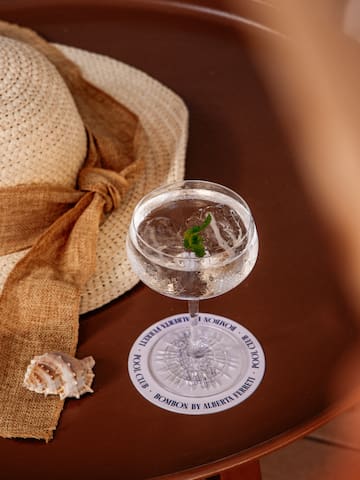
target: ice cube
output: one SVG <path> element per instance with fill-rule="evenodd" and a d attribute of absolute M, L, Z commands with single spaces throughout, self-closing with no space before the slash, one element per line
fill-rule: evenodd
<path fill-rule="evenodd" d="M 179 227 L 173 220 L 167 217 L 159 216 L 146 219 L 142 222 L 139 232 L 141 237 L 149 246 L 166 254 L 172 255 L 176 255 L 178 252 L 183 250 L 182 239 Z"/>
<path fill-rule="evenodd" d="M 244 224 L 237 212 L 227 205 L 220 204 L 216 204 L 200 208 L 190 217 L 186 221 L 187 228 L 196 225 L 201 225 L 209 213 L 212 218 L 210 224 L 199 234 L 203 237 L 203 241 L 205 248 L 206 256 L 226 252 L 230 253 L 233 249 L 239 247 L 246 232 Z"/>

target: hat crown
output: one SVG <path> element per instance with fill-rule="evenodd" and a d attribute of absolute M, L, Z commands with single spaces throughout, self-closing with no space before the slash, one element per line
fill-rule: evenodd
<path fill-rule="evenodd" d="M 31 46 L 6 37 L 0 37 L 0 187 L 34 183 L 51 183 L 71 187 L 75 185 L 78 172 L 85 158 L 87 145 L 86 134 L 84 126 L 73 99 L 64 81 L 53 64 Z"/>

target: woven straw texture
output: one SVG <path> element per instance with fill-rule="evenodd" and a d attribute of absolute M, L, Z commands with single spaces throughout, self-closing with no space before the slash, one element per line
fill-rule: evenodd
<path fill-rule="evenodd" d="M 47 182 L 70 187 L 75 187 L 78 172 L 86 156 L 86 136 L 83 124 L 72 97 L 63 80 L 57 73 L 55 66 L 44 60 L 43 55 L 28 45 L 3 37 L 0 43 L 0 68 L 1 90 L 0 125 L 0 147 L 1 151 L 0 170 L 0 187 L 11 186 L 18 184 L 37 183 Z"/>
<path fill-rule="evenodd" d="M 87 283 L 81 295 L 80 314 L 101 306 L 116 298 L 134 286 L 139 281 L 132 271 L 126 256 L 125 245 L 128 227 L 133 209 L 142 196 L 160 184 L 183 179 L 188 126 L 188 113 L 182 100 L 170 90 L 141 71 L 108 57 L 65 46 L 57 45 L 60 50 L 80 67 L 85 78 L 112 96 L 140 117 L 145 135 L 140 147 L 141 156 L 145 162 L 145 173 L 128 193 L 121 209 L 114 211 L 101 226 L 98 239 L 96 272 Z M 0 186 L 4 186 L 41 181 L 73 186 L 80 165 L 84 157 L 85 139 L 82 125 L 68 92 L 60 87 L 61 79 L 54 85 L 52 71 L 45 71 L 41 61 L 29 62 L 28 51 L 18 61 L 19 51 L 16 55 L 9 49 L 0 50 L 3 72 L 1 78 L 5 78 L 8 86 L 7 113 L 12 115 L 11 120 L 0 112 L 0 136 L 1 148 L 6 145 L 6 156 L 0 159 Z M 28 250 L 0 256 L 0 290 L 12 269 Z M 23 90 L 30 69 L 34 83 Z M 22 84 L 14 81 L 19 75 L 20 64 Z M 40 78 L 46 88 L 38 88 Z M 26 167 L 17 168 L 20 163 Z M 18 95 L 18 90 L 22 91 L 22 95 Z"/>

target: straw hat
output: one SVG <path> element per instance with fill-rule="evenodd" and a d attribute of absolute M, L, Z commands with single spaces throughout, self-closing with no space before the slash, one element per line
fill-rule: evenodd
<path fill-rule="evenodd" d="M 146 164 L 145 173 L 128 193 L 124 202 L 118 210 L 113 211 L 101 226 L 97 247 L 97 270 L 82 293 L 80 313 L 84 313 L 105 304 L 133 287 L 138 280 L 131 269 L 126 256 L 125 243 L 128 227 L 133 209 L 142 196 L 160 184 L 178 180 L 183 177 L 185 152 L 187 137 L 187 110 L 181 99 L 166 87 L 142 72 L 111 58 L 66 46 L 56 45 L 63 53 L 80 67 L 85 78 L 126 106 L 139 117 L 146 134 L 140 150 Z M 0 113 L 0 187 L 43 182 L 75 187 L 78 172 L 86 155 L 86 134 L 72 97 L 56 68 L 40 53 L 27 44 L 5 37 L 0 37 L 0 90 L 1 94 Z M 9 273 L 28 250 L 0 256 L 0 291 Z"/>

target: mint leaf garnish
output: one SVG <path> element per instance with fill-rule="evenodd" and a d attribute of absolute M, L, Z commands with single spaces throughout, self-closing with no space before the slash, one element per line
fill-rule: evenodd
<path fill-rule="evenodd" d="M 186 230 L 184 234 L 184 245 L 185 249 L 194 252 L 197 257 L 203 257 L 205 254 L 205 248 L 203 242 L 203 237 L 199 232 L 203 231 L 210 223 L 212 219 L 211 215 L 208 214 L 203 223 L 199 226 L 194 226 Z"/>

